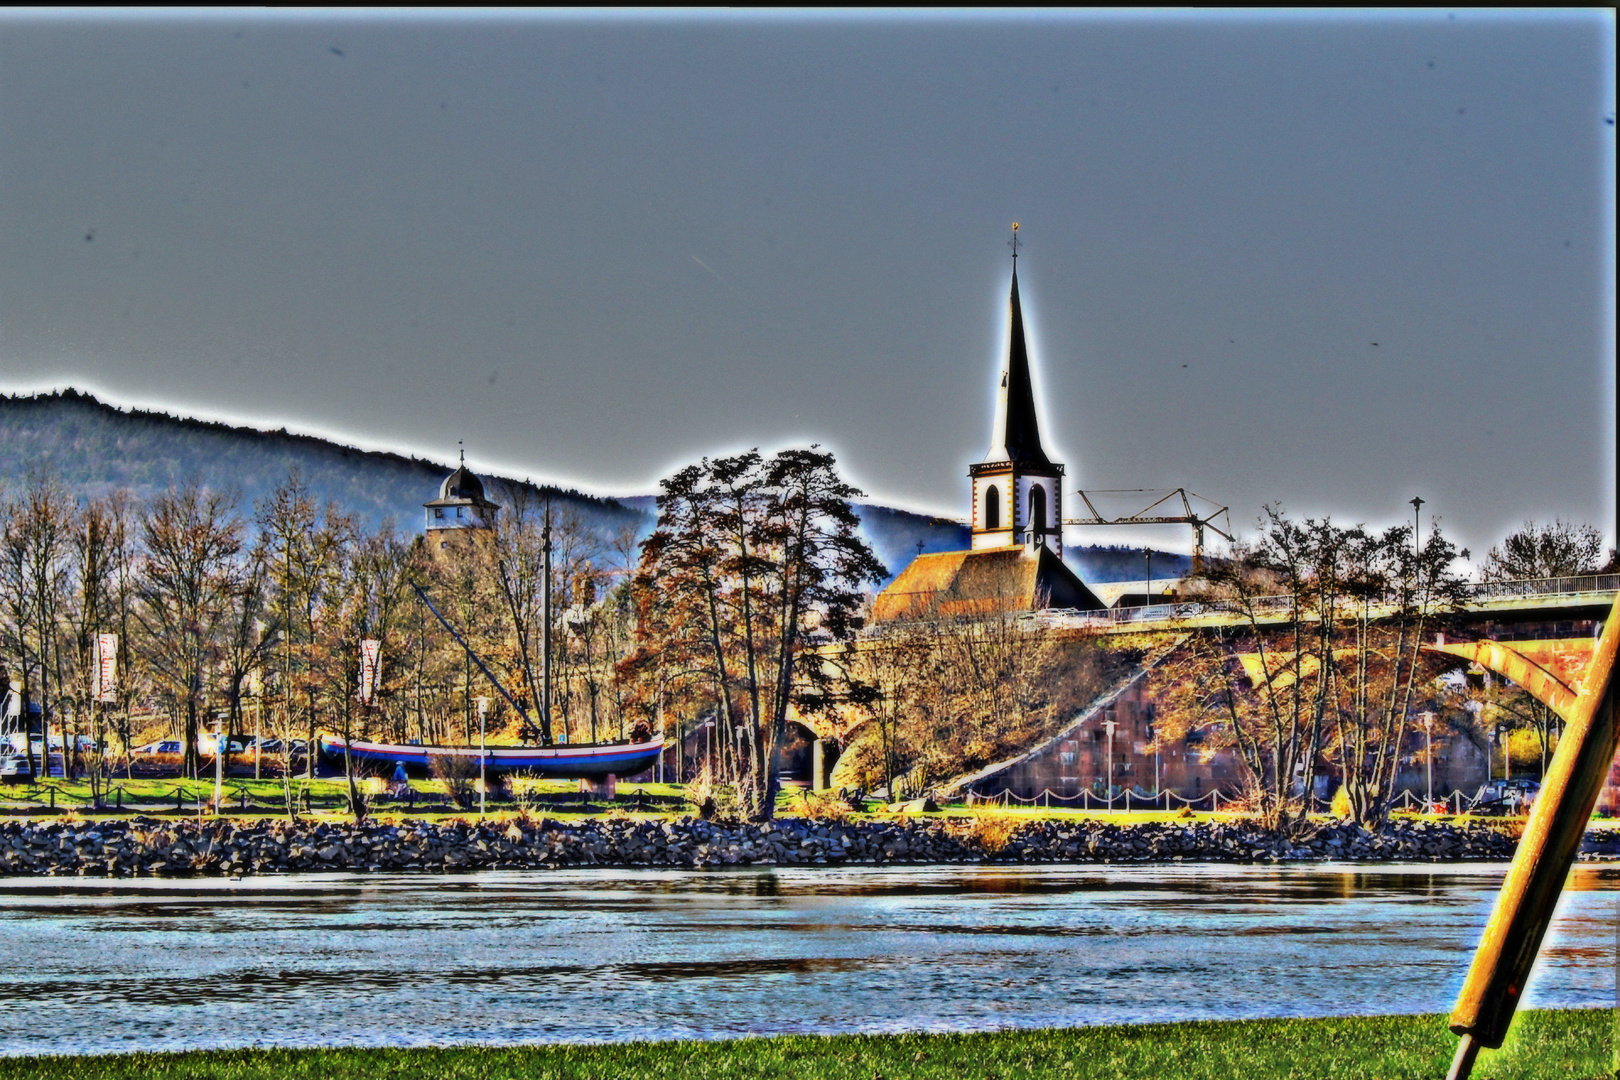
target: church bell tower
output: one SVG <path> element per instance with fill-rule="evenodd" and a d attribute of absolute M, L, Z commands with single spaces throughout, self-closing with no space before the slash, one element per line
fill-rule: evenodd
<path fill-rule="evenodd" d="M 1041 446 L 1016 269 L 1018 238 L 1015 223 L 1008 343 L 1001 371 L 991 445 L 985 459 L 969 467 L 972 484 L 971 545 L 972 550 L 1017 546 L 1032 550 L 1042 546 L 1062 558 L 1061 480 L 1065 466 L 1051 461 Z"/>

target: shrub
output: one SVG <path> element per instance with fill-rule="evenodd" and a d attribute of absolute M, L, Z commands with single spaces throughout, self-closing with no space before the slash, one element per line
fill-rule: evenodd
<path fill-rule="evenodd" d="M 976 843 L 985 854 L 994 854 L 1004 849 L 1018 832 L 1021 816 L 1008 810 L 977 810 L 971 812 L 967 820 L 952 830 L 959 838 Z"/>
<path fill-rule="evenodd" d="M 839 822 L 847 821 L 851 812 L 848 803 L 834 794 L 814 794 L 806 791 L 797 809 L 800 816 L 806 819 Z"/>
<path fill-rule="evenodd" d="M 475 802 L 475 784 L 478 773 L 478 763 L 469 757 L 458 755 L 431 755 L 429 759 L 429 771 L 438 783 L 446 796 L 462 809 L 471 809 Z"/>

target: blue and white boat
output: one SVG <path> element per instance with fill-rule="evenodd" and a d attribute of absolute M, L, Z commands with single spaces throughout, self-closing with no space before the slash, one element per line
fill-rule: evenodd
<path fill-rule="evenodd" d="M 530 772 L 543 778 L 603 780 L 610 775 L 622 778 L 642 773 L 654 765 L 663 749 L 663 738 L 657 737 L 641 742 L 531 746 L 456 747 L 414 744 L 396 744 L 351 740 L 346 744 L 351 760 L 385 774 L 401 763 L 409 770 L 430 772 L 432 758 L 462 759 L 476 766 L 481 762 L 488 773 Z M 342 769 L 345 752 L 345 739 L 323 735 L 318 739 L 322 759 Z"/>

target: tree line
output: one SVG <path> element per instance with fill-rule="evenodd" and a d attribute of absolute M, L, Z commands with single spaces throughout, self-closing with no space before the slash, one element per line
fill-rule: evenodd
<path fill-rule="evenodd" d="M 750 813 L 769 814 L 779 782 L 773 766 L 791 707 L 815 708 L 825 692 L 821 669 L 796 663 L 806 645 L 847 636 L 858 626 L 864 587 L 883 578 L 883 569 L 859 535 L 851 501 L 860 494 L 839 477 L 832 454 L 813 448 L 702 461 L 664 480 L 657 529 L 643 543 L 628 525 L 606 534 L 526 485 L 494 484 L 492 494 L 503 507 L 491 529 L 448 532 L 440 549 L 386 521 L 371 529 L 330 501 L 320 506 L 297 470 L 249 510 L 228 493 L 179 485 L 142 502 L 121 489 L 103 497 L 74 499 L 52 476 L 37 470 L 17 492 L 0 493 L 0 644 L 8 687 L 41 711 L 72 757 L 80 735 L 89 736 L 92 785 L 141 738 L 160 730 L 181 739 L 184 772 L 197 774 L 200 736 L 216 724 L 228 734 L 262 731 L 308 742 L 307 773 L 319 731 L 398 742 L 472 745 L 483 722 L 491 741 L 600 742 L 681 730 L 708 719 L 724 732 L 714 768 L 736 785 Z M 118 678 L 110 700 L 97 700 L 95 641 L 116 634 Z M 420 588 L 502 682 L 505 695 L 486 685 L 474 661 L 417 597 Z M 382 662 L 370 680 L 360 658 L 362 641 L 379 643 Z"/>

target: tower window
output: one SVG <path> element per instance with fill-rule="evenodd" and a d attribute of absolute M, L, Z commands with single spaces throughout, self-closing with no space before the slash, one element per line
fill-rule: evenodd
<path fill-rule="evenodd" d="M 457 507 L 456 512 L 456 518 L 464 518 L 464 508 Z"/>
<path fill-rule="evenodd" d="M 444 515 L 442 509 L 434 509 L 434 517 L 437 519 L 442 519 Z"/>
<path fill-rule="evenodd" d="M 987 488 L 985 496 L 985 510 L 984 515 L 985 527 L 988 531 L 1000 528 L 1000 498 L 998 489 L 992 485 Z"/>
<path fill-rule="evenodd" d="M 1046 494 L 1043 486 L 1037 484 L 1032 486 L 1029 493 L 1029 528 L 1035 535 L 1040 536 L 1045 534 L 1047 521 L 1046 506 Z"/>

